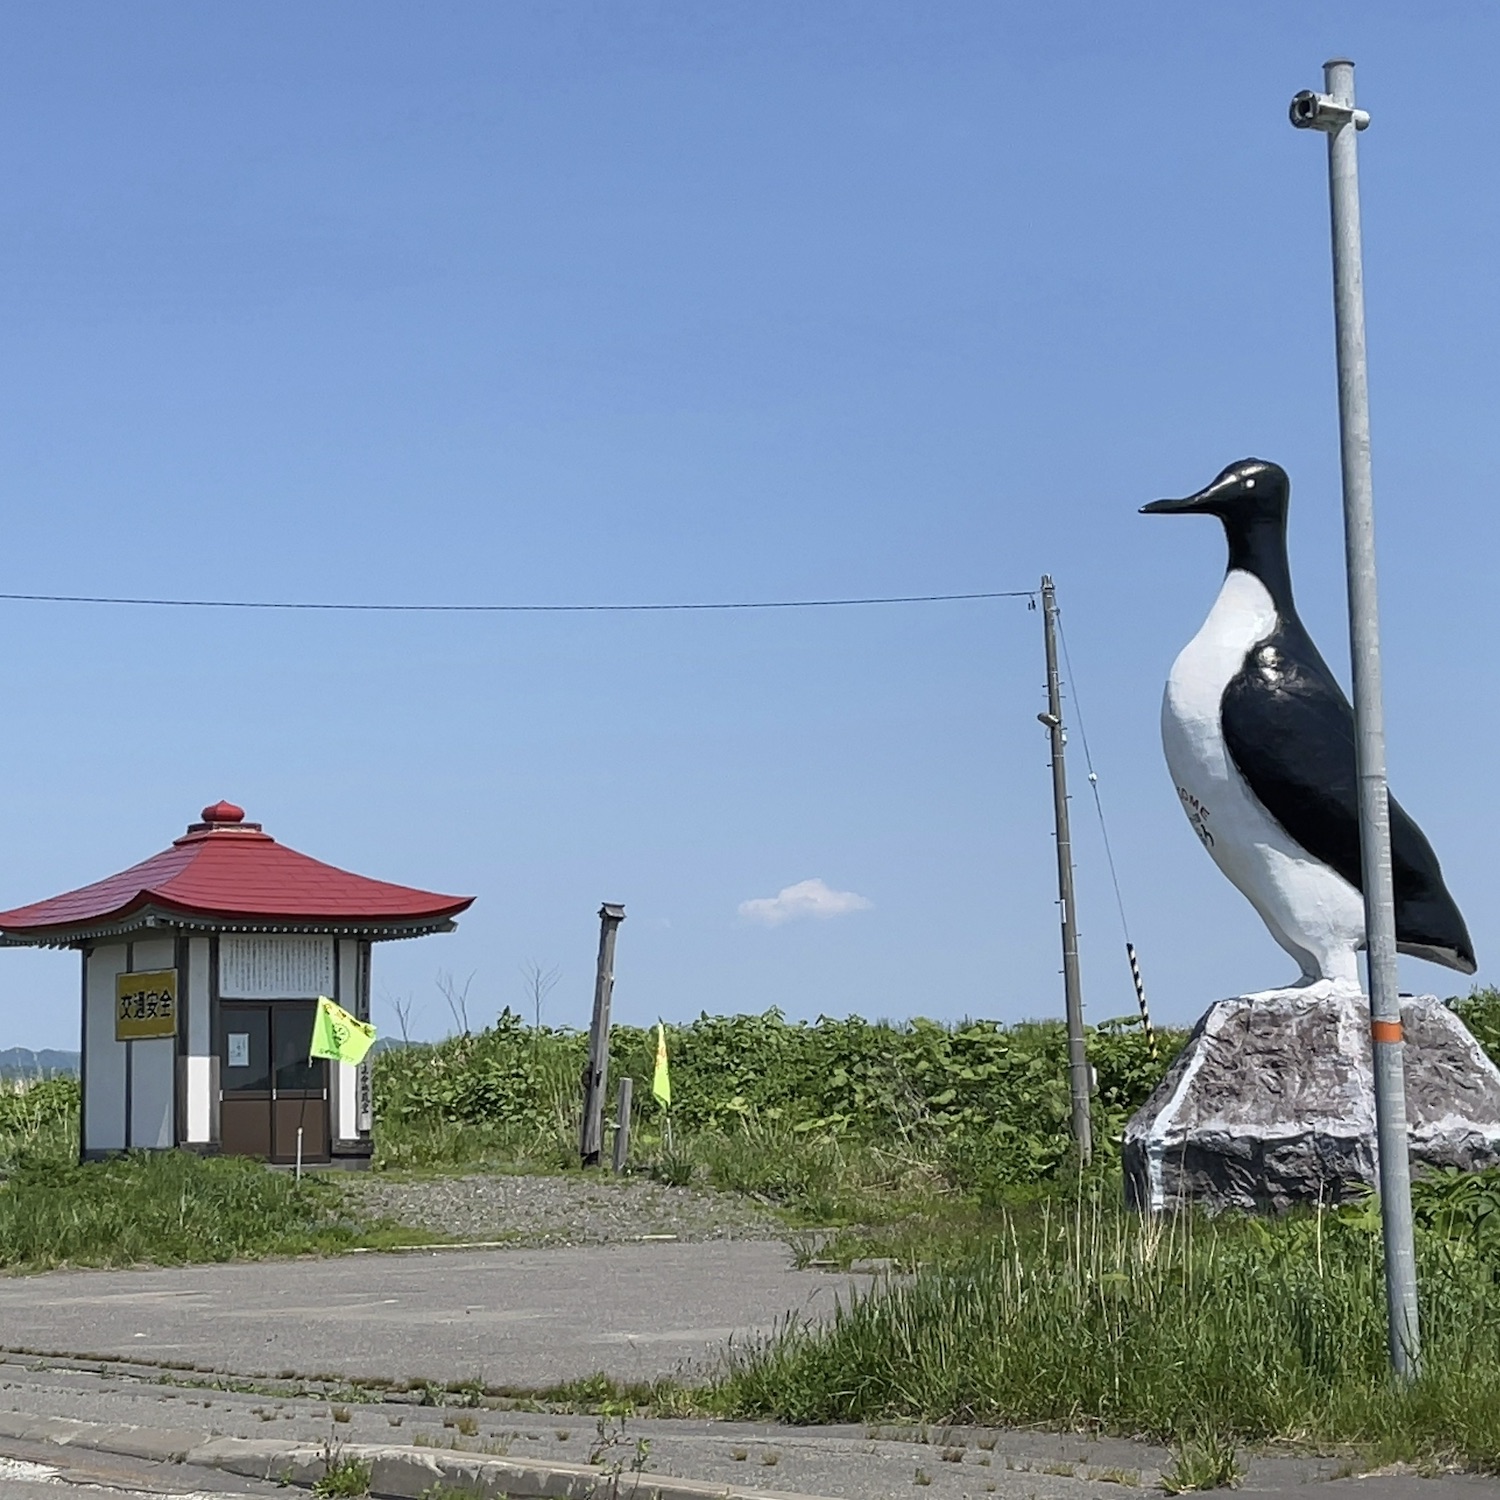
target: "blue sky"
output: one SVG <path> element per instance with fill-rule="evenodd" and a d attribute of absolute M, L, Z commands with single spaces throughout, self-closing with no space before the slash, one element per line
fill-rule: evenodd
<path fill-rule="evenodd" d="M 1500 957 L 1489 747 L 1496 735 L 1493 456 L 1497 329 L 1492 131 L 1464 60 L 1496 55 L 1500 14 L 1482 5 L 707 4 L 53 4 L 8 6 L 0 106 L 0 470 L 6 521 L 0 591 L 430 602 L 684 601 L 1026 589 L 1055 574 L 1083 713 L 1155 1013 L 1187 1022 L 1218 996 L 1286 980 L 1293 968 L 1196 844 L 1165 776 L 1156 724 L 1162 679 L 1217 591 L 1223 544 L 1212 522 L 1139 518 L 1143 500 L 1189 491 L 1247 452 L 1279 460 L 1293 474 L 1293 565 L 1304 618 L 1335 664 L 1346 660 L 1323 145 L 1287 125 L 1286 102 L 1338 51 L 1359 62 L 1373 417 L 1393 788 L 1430 834 L 1473 931 L 1484 980 Z M 290 845 L 365 873 L 479 896 L 457 934 L 378 950 L 376 1021 L 404 995 L 423 1034 L 449 1025 L 436 975 L 472 976 L 472 1015 L 523 1003 L 522 964 L 561 967 L 549 1018 L 586 1019 L 600 900 L 624 901 L 616 1014 L 634 1021 L 734 1010 L 1019 1018 L 1061 1011 L 1038 614 L 1012 601 L 718 616 L 257 616 L 0 603 L 6 733 L 0 740 L 0 905 L 20 904 L 99 877 L 164 847 L 207 802 L 228 796 Z M 1072 739 L 1086 1009 L 1097 1020 L 1134 1006 L 1077 733 Z M 0 953 L 0 1039 L 69 1046 L 77 1035 L 74 955 Z M 813 879 L 852 899 L 772 925 L 739 908 Z M 1412 963 L 1405 983 L 1452 994 L 1466 980 Z"/>

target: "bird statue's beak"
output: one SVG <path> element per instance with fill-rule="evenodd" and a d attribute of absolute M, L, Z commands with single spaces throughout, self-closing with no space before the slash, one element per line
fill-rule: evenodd
<path fill-rule="evenodd" d="M 1201 513 L 1209 509 L 1218 488 L 1217 483 L 1188 497 L 1160 499 L 1141 506 L 1139 514 L 1164 514 Z"/>

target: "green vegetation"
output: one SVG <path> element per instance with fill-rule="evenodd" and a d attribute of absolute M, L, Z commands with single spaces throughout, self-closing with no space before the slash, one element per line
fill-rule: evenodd
<path fill-rule="evenodd" d="M 655 1035 L 621 1026 L 612 1032 L 611 1076 L 635 1079 L 634 1154 L 636 1161 L 669 1183 L 701 1182 L 779 1203 L 809 1221 L 823 1224 L 900 1217 L 930 1206 L 935 1197 L 994 1204 L 1064 1173 L 1070 1156 L 1065 1035 L 1057 1023 L 876 1024 L 855 1018 L 792 1024 L 773 1011 L 759 1016 L 709 1017 L 668 1030 L 674 1097 L 672 1148 L 666 1145 L 663 1114 L 650 1094 Z M 577 1109 L 586 1038 L 573 1031 L 531 1028 L 507 1010 L 485 1031 L 381 1055 L 375 1078 L 380 1166 L 421 1170 L 459 1167 L 554 1170 L 576 1163 Z M 1090 1034 L 1091 1059 L 1099 1077 L 1096 1153 L 1105 1165 L 1114 1159 L 1124 1120 L 1151 1090 L 1184 1034 L 1164 1036 L 1162 1060 L 1155 1063 L 1136 1021 L 1107 1023 Z"/>
<path fill-rule="evenodd" d="M 724 1369 L 709 1388 L 690 1392 L 671 1382 L 632 1392 L 589 1381 L 548 1395 L 567 1404 L 792 1420 L 1042 1423 L 1152 1433 L 1175 1445 L 1169 1483 L 1183 1491 L 1233 1483 L 1239 1444 L 1276 1439 L 1355 1446 L 1363 1455 L 1500 1468 L 1500 1174 L 1435 1173 L 1416 1186 L 1428 1362 L 1421 1384 L 1398 1390 L 1387 1376 L 1378 1217 L 1371 1202 L 1316 1216 L 1138 1219 L 1119 1207 L 1117 1139 L 1126 1116 L 1154 1086 L 1183 1037 L 1169 1036 L 1155 1064 L 1137 1027 L 1121 1021 L 1093 1031 L 1089 1050 L 1099 1078 L 1095 1167 L 1081 1179 L 1069 1154 L 1064 1038 L 1057 1025 L 789 1023 L 775 1015 L 702 1020 L 670 1031 L 676 1147 L 667 1149 L 649 1092 L 651 1036 L 620 1027 L 612 1067 L 636 1078 L 639 1156 L 656 1175 L 760 1194 L 813 1223 L 849 1226 L 801 1245 L 802 1260 L 828 1264 L 885 1255 L 914 1274 L 854 1299 L 827 1325 L 792 1324 Z M 483 1033 L 383 1058 L 378 1076 L 387 1161 L 416 1166 L 495 1161 L 535 1168 L 571 1162 L 581 1036 L 533 1029 L 508 1015 Z M 1454 1006 L 1493 1055 L 1500 1056 L 1500 995 L 1484 991 Z"/>
<path fill-rule="evenodd" d="M 775 1014 L 701 1020 L 669 1031 L 674 1093 L 673 1145 L 649 1090 L 655 1038 L 623 1026 L 613 1036 L 612 1076 L 636 1079 L 635 1161 L 659 1178 L 758 1194 L 809 1226 L 800 1257 L 826 1265 L 883 1255 L 910 1274 L 877 1283 L 820 1326 L 794 1322 L 731 1361 L 699 1390 L 668 1381 L 632 1390 L 584 1380 L 539 1398 L 623 1417 L 635 1409 L 791 1420 L 1040 1423 L 1155 1435 L 1175 1448 L 1168 1483 L 1181 1491 L 1232 1484 L 1243 1445 L 1271 1440 L 1353 1446 L 1362 1458 L 1454 1462 L 1500 1471 L 1500 1173 L 1434 1173 L 1416 1184 L 1425 1345 L 1424 1378 L 1402 1389 L 1387 1374 L 1378 1215 L 1372 1202 L 1278 1219 L 1131 1216 L 1120 1204 L 1117 1143 L 1127 1114 L 1149 1094 L 1184 1037 L 1172 1033 L 1154 1062 L 1137 1025 L 1117 1021 L 1094 1029 L 1088 1043 L 1098 1078 L 1094 1167 L 1081 1175 L 1069 1151 L 1065 1040 L 1057 1024 L 789 1022 Z M 75 1166 L 76 1085 L 60 1079 L 0 1096 L 0 1263 L 13 1267 L 206 1259 L 341 1248 L 379 1235 L 347 1214 L 338 1184 L 268 1172 L 249 1162 L 171 1154 Z M 483 1032 L 383 1054 L 375 1072 L 383 1167 L 551 1170 L 573 1165 L 583 1038 L 575 1032 L 533 1028 L 507 1012 Z M 1500 1057 L 1500 993 L 1486 990 L 1454 1005 L 1491 1055 Z"/>
<path fill-rule="evenodd" d="M 79 1083 L 76 1077 L 63 1076 L 33 1080 L 8 1080 L 0 1084 L 0 1174 L 12 1171 L 20 1160 L 40 1158 L 65 1162 L 76 1157 L 78 1148 Z"/>
<path fill-rule="evenodd" d="M 313 1494 L 323 1500 L 360 1500 L 369 1494 L 373 1471 L 370 1463 L 345 1454 L 340 1448 L 325 1445 L 324 1458 L 324 1472 L 312 1485 Z"/>
<path fill-rule="evenodd" d="M 824 1326 L 793 1323 L 725 1369 L 708 1398 L 723 1413 L 790 1420 L 1042 1423 L 1151 1433 L 1177 1447 L 1171 1483 L 1195 1490 L 1233 1482 L 1236 1443 L 1277 1439 L 1356 1446 L 1374 1458 L 1406 1458 L 1500 1470 L 1500 1172 L 1428 1174 L 1415 1185 L 1425 1342 L 1424 1379 L 1407 1390 L 1388 1377 L 1378 1210 L 1372 1198 L 1338 1211 L 1266 1220 L 1235 1215 L 1143 1219 L 1122 1210 L 1113 1169 L 1084 1177 L 1055 1169 L 1052 1182 L 995 1195 L 971 1194 L 942 1213 L 851 1229 L 802 1252 L 835 1263 L 882 1254 L 914 1273 L 857 1297 Z M 1500 994 L 1487 990 L 1454 1005 L 1490 1053 L 1500 1058 Z"/>
<path fill-rule="evenodd" d="M 413 1241 L 414 1232 L 365 1224 L 350 1215 L 340 1186 L 312 1175 L 297 1184 L 289 1173 L 268 1171 L 259 1163 L 241 1158 L 200 1158 L 185 1152 L 137 1152 L 92 1164 L 33 1158 L 18 1165 L 0 1186 L 0 1265 L 10 1270 L 40 1270 L 65 1264 L 104 1266 L 206 1262 L 274 1255 L 335 1252 L 358 1245 Z"/>
<path fill-rule="evenodd" d="M 1162 1475 L 1162 1486 L 1166 1493 L 1175 1495 L 1236 1486 L 1244 1475 L 1234 1445 L 1215 1433 L 1201 1438 L 1180 1443 L 1174 1453 L 1173 1467 Z"/>
<path fill-rule="evenodd" d="M 849 1019 L 790 1024 L 775 1010 L 756 1016 L 708 1017 L 668 1029 L 674 1097 L 672 1146 L 667 1146 L 662 1112 L 650 1095 L 655 1033 L 618 1025 L 611 1038 L 611 1078 L 634 1078 L 633 1160 L 660 1179 L 740 1191 L 785 1207 L 805 1223 L 898 1223 L 942 1206 L 947 1232 L 961 1234 L 987 1211 L 1046 1193 L 1073 1178 L 1064 1032 L 1059 1023 L 888 1023 Z M 508 1010 L 483 1031 L 383 1053 L 376 1065 L 377 1165 L 388 1169 L 554 1171 L 576 1165 L 577 1108 L 587 1039 L 573 1030 L 532 1027 Z M 1094 1153 L 1099 1180 L 1115 1179 L 1123 1123 L 1154 1087 L 1187 1037 L 1181 1030 L 1160 1034 L 1156 1060 L 1133 1016 L 1091 1028 L 1088 1045 L 1097 1080 Z M 1500 993 L 1485 990 L 1453 1004 L 1482 1043 L 1500 1058 Z"/>
<path fill-rule="evenodd" d="M 793 1323 L 726 1369 L 712 1395 L 719 1411 L 802 1422 L 912 1420 L 1080 1425 L 1127 1433 L 1144 1432 L 1191 1447 L 1275 1438 L 1358 1444 L 1381 1457 L 1456 1457 L 1474 1466 L 1500 1469 L 1500 1248 L 1479 1244 L 1446 1205 L 1451 1186 L 1422 1190 L 1420 1249 L 1426 1374 L 1410 1391 L 1394 1387 L 1388 1374 L 1378 1217 L 1373 1204 L 1270 1221 L 1227 1215 L 1212 1221 L 1189 1214 L 1154 1220 L 1127 1214 L 1101 1194 L 1080 1193 L 1070 1207 L 1049 1202 L 993 1217 L 979 1233 L 929 1245 L 930 1259 L 906 1279 L 878 1284 L 822 1325 Z M 1500 1171 L 1470 1179 L 1474 1198 L 1500 1191 Z"/>
<path fill-rule="evenodd" d="M 78 1080 L 58 1077 L 0 1091 L 0 1266 L 8 1270 L 41 1270 L 65 1264 L 106 1266 L 203 1262 L 271 1255 L 338 1252 L 357 1244 L 409 1243 L 422 1237 L 410 1230 L 365 1223 L 350 1215 L 340 1185 L 310 1176 L 297 1184 L 288 1173 L 269 1172 L 256 1162 L 238 1158 L 201 1158 L 184 1152 L 133 1153 L 101 1162 L 78 1165 Z"/>

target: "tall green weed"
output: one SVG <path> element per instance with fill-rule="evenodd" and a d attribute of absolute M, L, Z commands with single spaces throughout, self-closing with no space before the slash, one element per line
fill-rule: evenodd
<path fill-rule="evenodd" d="M 1362 1209 L 1273 1220 L 1139 1217 L 1086 1194 L 1072 1207 L 1004 1216 L 950 1256 L 855 1296 L 824 1324 L 794 1321 L 760 1346 L 741 1353 L 717 1382 L 715 1402 L 725 1414 L 799 1422 L 918 1421 L 1080 1425 L 1178 1440 L 1210 1433 L 1249 1439 L 1289 1438 L 1363 1443 L 1392 1457 L 1455 1456 L 1480 1468 L 1500 1465 L 1500 1258 L 1467 1242 L 1424 1230 L 1419 1239 L 1424 1331 L 1424 1380 L 1408 1391 L 1391 1382 L 1386 1348 L 1383 1276 L 1376 1222 Z"/>

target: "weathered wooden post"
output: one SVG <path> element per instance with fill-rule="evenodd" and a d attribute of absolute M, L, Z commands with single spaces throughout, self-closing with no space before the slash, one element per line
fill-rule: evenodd
<path fill-rule="evenodd" d="M 618 1087 L 617 1122 L 613 1145 L 612 1170 L 617 1174 L 623 1174 L 628 1164 L 633 1086 L 633 1079 L 627 1075 L 620 1080 Z"/>
<path fill-rule="evenodd" d="M 588 1061 L 584 1079 L 583 1113 L 580 1136 L 581 1165 L 587 1167 L 600 1165 L 603 1142 L 603 1120 L 606 1096 L 609 1052 L 610 1012 L 614 972 L 614 954 L 617 929 L 625 917 L 624 905 L 605 903 L 600 909 L 601 928 L 593 1012 L 590 1031 Z"/>

